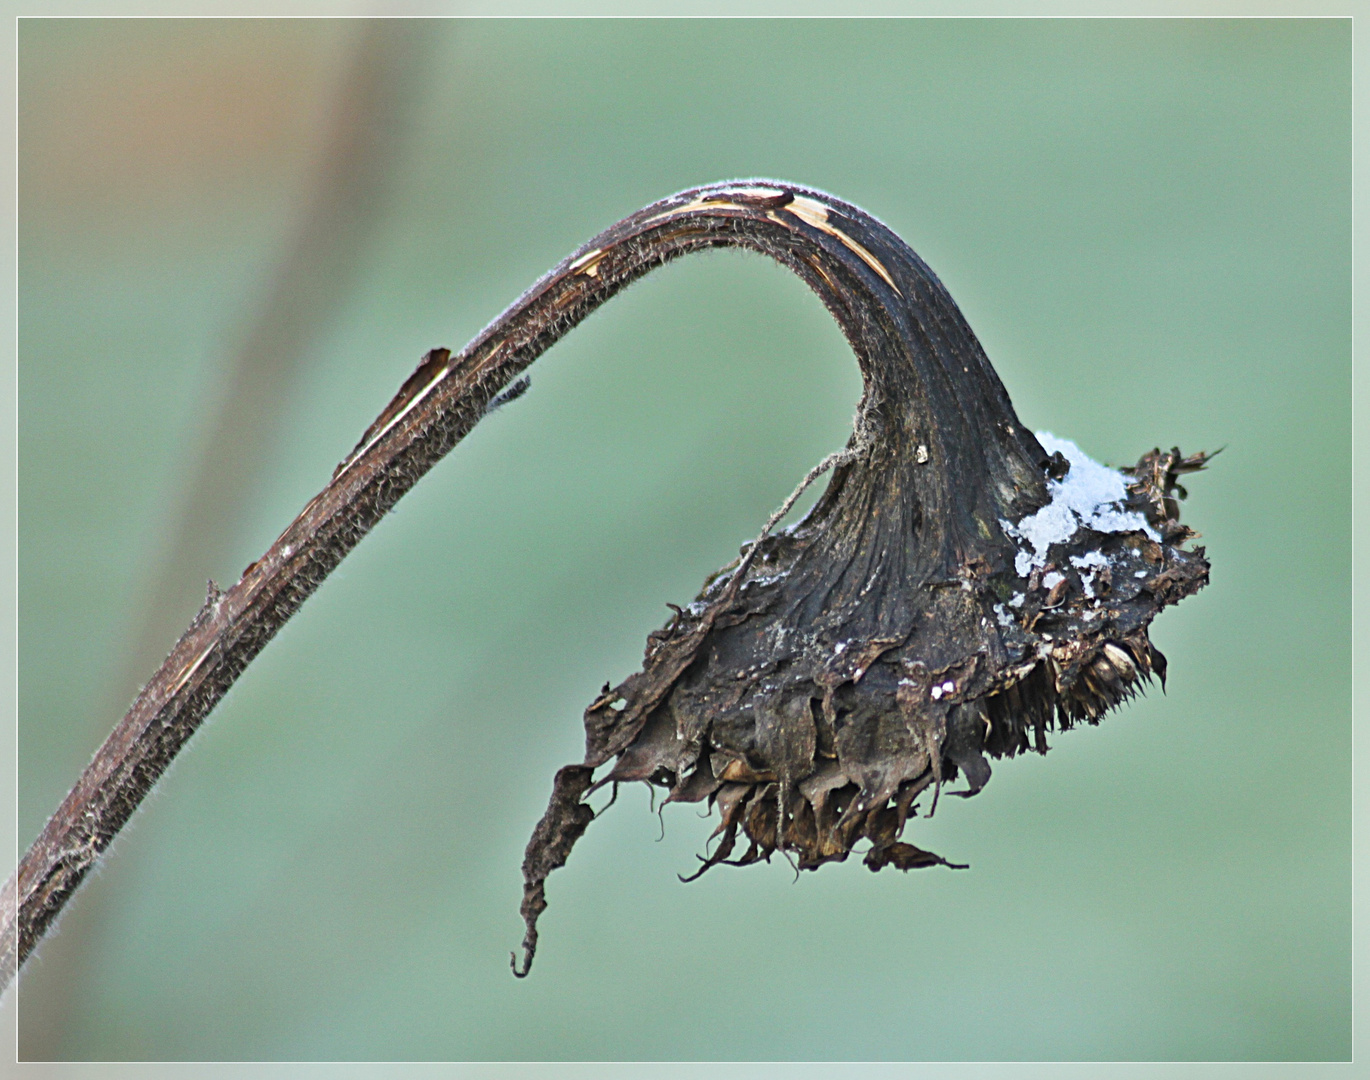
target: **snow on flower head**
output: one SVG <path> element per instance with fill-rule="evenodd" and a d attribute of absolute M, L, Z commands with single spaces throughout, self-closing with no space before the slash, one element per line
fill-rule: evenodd
<path fill-rule="evenodd" d="M 1045 565 L 1049 547 L 1055 543 L 1068 542 L 1082 526 L 1101 533 L 1144 532 L 1154 541 L 1160 538 L 1139 512 L 1122 509 L 1127 498 L 1126 479 L 1121 473 L 1089 458 L 1072 441 L 1058 438 L 1046 432 L 1037 432 L 1037 439 L 1048 454 L 1059 452 L 1069 461 L 1070 469 L 1062 480 L 1047 480 L 1050 500 L 1046 506 L 1015 524 L 1002 522 L 1006 532 L 1025 548 L 1016 555 L 1015 568 L 1020 576 L 1027 577 L 1031 570 Z"/>

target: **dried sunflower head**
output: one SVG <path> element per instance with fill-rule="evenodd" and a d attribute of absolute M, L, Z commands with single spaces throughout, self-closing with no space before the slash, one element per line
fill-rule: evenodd
<path fill-rule="evenodd" d="M 782 852 L 802 870 L 845 859 L 862 840 L 871 870 L 953 864 L 900 839 L 921 795 L 930 813 L 944 784 L 963 777 L 957 795 L 974 796 L 990 777 L 990 758 L 1047 748 L 1047 731 L 1097 720 L 1166 666 L 1146 630 L 1160 609 L 1203 587 L 1209 568 L 1202 549 L 1184 549 L 1193 534 L 1178 521 L 1179 475 L 1202 468 L 1207 456 L 1153 451 L 1124 473 L 1096 464 L 1069 442 L 1027 431 L 957 306 L 930 270 L 894 233 L 862 211 L 827 195 L 772 181 L 751 181 L 688 191 L 624 220 L 562 268 L 593 261 L 598 273 L 629 275 L 653 251 L 732 243 L 762 251 L 794 269 L 817 291 L 844 329 L 861 366 L 866 386 L 848 448 L 823 464 L 835 466 L 826 491 L 802 522 L 762 536 L 706 582 L 697 599 L 649 637 L 642 670 L 601 694 L 585 712 L 585 761 L 559 770 L 548 810 L 535 831 L 524 862 L 525 975 L 533 957 L 547 874 L 562 864 L 593 816 L 584 797 L 598 786 L 639 780 L 667 789 L 666 802 L 706 802 L 719 813 L 715 845 L 694 876 L 723 861 L 744 865 Z"/>

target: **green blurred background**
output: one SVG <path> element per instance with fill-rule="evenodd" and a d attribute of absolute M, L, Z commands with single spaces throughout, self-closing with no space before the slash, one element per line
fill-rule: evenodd
<path fill-rule="evenodd" d="M 529 395 L 486 421 L 377 528 L 255 663 L 149 799 L 25 970 L 19 995 L 21 1059 L 1336 1059 L 1350 1057 L 1350 21 L 67 22 L 23 20 L 20 36 L 20 845 L 28 844 L 202 599 L 205 578 L 231 584 L 322 483 L 429 346 L 460 346 L 555 261 L 617 218 L 678 188 L 731 176 L 770 175 L 829 189 L 889 222 L 939 273 L 981 338 L 1023 418 L 1116 465 L 1155 445 L 1225 449 L 1185 507 L 1214 563 L 1212 586 L 1158 621 L 1153 636 L 1171 660 L 1170 686 L 1032 757 L 999 764 L 985 793 L 911 824 L 908 837 L 973 869 L 873 875 L 854 861 L 795 880 L 782 861 L 680 884 L 713 825 L 676 806 L 658 824 L 644 790 L 627 790 L 553 877 L 534 975 L 513 980 L 522 851 L 558 767 L 581 756 L 580 713 L 602 683 L 636 669 L 647 633 L 748 539 L 814 461 L 844 443 L 860 382 L 840 333 L 796 278 L 753 255 L 714 253 L 669 266 L 608 305 L 535 365 Z"/>

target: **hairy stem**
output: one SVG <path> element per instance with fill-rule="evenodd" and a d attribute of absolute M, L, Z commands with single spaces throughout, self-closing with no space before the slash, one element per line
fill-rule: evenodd
<path fill-rule="evenodd" d="M 212 585 L 204 606 L 128 710 L 20 862 L 0 896 L 0 955 L 4 984 L 17 972 L 92 866 L 194 732 L 261 649 L 358 542 L 415 483 L 474 427 L 495 400 L 534 359 L 620 289 L 665 262 L 696 249 L 727 246 L 755 249 L 792 268 L 820 295 L 852 343 L 870 388 L 866 320 L 898 292 L 887 271 L 849 226 L 866 216 L 829 196 L 769 180 L 691 189 L 641 210 L 597 236 L 543 277 L 455 356 L 442 348 L 430 352 L 324 487 L 232 588 L 223 593 Z"/>

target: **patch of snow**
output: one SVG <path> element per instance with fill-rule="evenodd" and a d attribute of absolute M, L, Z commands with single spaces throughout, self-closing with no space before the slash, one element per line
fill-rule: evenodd
<path fill-rule="evenodd" d="M 1025 600 L 1025 593 L 1016 593 L 1008 602 L 1009 607 L 1015 608 L 1021 608 Z"/>
<path fill-rule="evenodd" d="M 1096 597 L 1093 574 L 1099 570 L 1109 568 L 1110 564 L 1108 558 L 1098 551 L 1091 551 L 1082 556 L 1071 556 L 1070 561 L 1081 573 L 1082 586 L 1087 597 L 1092 599 Z"/>
<path fill-rule="evenodd" d="M 1014 626 L 1014 619 L 1003 605 L 997 603 L 994 607 L 996 618 L 1000 626 L 1006 629 Z"/>
<path fill-rule="evenodd" d="M 1110 565 L 1108 558 L 1098 551 L 1091 551 L 1082 556 L 1070 556 L 1070 562 L 1078 569 L 1085 570 L 1091 567 L 1098 568 L 1104 568 Z"/>
<path fill-rule="evenodd" d="M 1065 580 L 1064 574 L 1056 571 L 1053 571 L 1046 574 L 1042 580 L 1042 586 L 1049 591 L 1054 588 L 1061 582 Z"/>
<path fill-rule="evenodd" d="M 1070 470 L 1062 480 L 1048 480 L 1049 504 L 1016 524 L 1001 522 L 1006 532 L 1028 550 L 1021 550 L 1014 561 L 1019 576 L 1027 577 L 1031 570 L 1045 565 L 1051 544 L 1068 542 L 1082 526 L 1104 533 L 1142 531 L 1155 541 L 1160 538 L 1139 512 L 1123 510 L 1121 505 L 1127 498 L 1126 481 L 1122 474 L 1089 458 L 1072 441 L 1057 438 L 1046 432 L 1038 432 L 1037 438 L 1048 454 L 1059 451 L 1070 463 Z"/>

